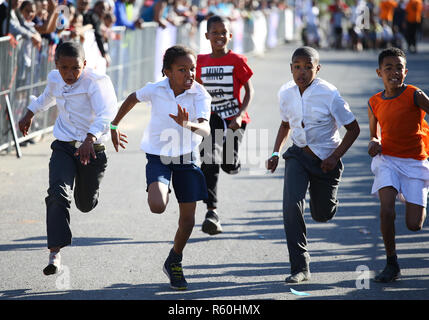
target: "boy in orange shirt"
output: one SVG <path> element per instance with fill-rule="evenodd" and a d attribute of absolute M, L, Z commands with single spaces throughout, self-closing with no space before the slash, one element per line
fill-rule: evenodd
<path fill-rule="evenodd" d="M 408 50 L 412 53 L 417 53 L 417 41 L 416 37 L 418 26 L 421 22 L 423 4 L 422 0 L 409 0 L 405 8 L 406 14 L 407 27 L 406 41 L 407 39 Z"/>
<path fill-rule="evenodd" d="M 429 163 L 427 159 L 429 152 L 429 128 L 424 118 L 429 109 L 429 97 L 417 87 L 403 84 L 408 71 L 406 67 L 406 57 L 403 51 L 397 48 L 389 48 L 382 51 L 379 55 L 379 67 L 376 72 L 383 81 L 385 90 L 376 94 L 369 99 L 368 108 L 370 139 L 368 150 L 369 155 L 373 157 L 371 169 L 375 176 L 372 188 L 372 193 L 378 192 L 380 203 L 380 225 L 386 252 L 387 260 L 386 268 L 373 279 L 378 282 L 391 282 L 400 277 L 400 270 L 397 260 L 395 240 L 395 200 L 398 194 L 405 200 L 406 211 L 405 216 L 406 224 L 409 230 L 416 231 L 421 229 L 426 216 L 426 208 L 429 183 Z M 381 137 L 377 129 L 378 123 L 381 129 Z"/>

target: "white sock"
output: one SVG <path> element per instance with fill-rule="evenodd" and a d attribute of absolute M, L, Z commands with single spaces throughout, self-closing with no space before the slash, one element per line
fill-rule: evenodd
<path fill-rule="evenodd" d="M 61 262 L 61 257 L 60 252 L 50 252 L 49 257 L 49 264 L 52 264 L 58 268 L 60 268 Z"/>

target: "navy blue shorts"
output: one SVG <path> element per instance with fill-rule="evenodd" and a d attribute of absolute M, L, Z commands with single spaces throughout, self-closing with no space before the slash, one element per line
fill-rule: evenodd
<path fill-rule="evenodd" d="M 179 203 L 186 202 L 194 202 L 207 199 L 208 196 L 205 178 L 201 170 L 195 163 L 196 160 L 194 155 L 189 154 L 178 157 L 167 157 L 150 154 L 146 154 L 147 159 L 146 172 L 146 177 L 147 187 L 154 182 L 160 182 L 169 186 L 171 180 L 176 197 Z"/>

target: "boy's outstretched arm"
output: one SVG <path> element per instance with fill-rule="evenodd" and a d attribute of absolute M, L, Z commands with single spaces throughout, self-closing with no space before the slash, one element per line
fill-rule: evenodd
<path fill-rule="evenodd" d="M 282 121 L 279 128 L 273 149 L 273 153 L 276 152 L 280 152 L 283 146 L 286 141 L 290 131 L 290 127 L 289 122 Z M 269 170 L 273 173 L 276 169 L 278 165 L 279 156 L 273 155 L 266 162 L 266 166 L 267 170 Z"/>
<path fill-rule="evenodd" d="M 321 167 L 324 172 L 327 172 L 334 169 L 340 159 L 347 151 L 358 137 L 360 133 L 360 128 L 356 119 L 350 123 L 344 126 L 347 130 L 340 144 L 332 154 L 327 158 L 322 161 Z"/>
<path fill-rule="evenodd" d="M 139 101 L 136 96 L 136 95 L 135 91 L 134 93 L 130 94 L 124 101 L 118 111 L 114 119 L 111 123 L 112 125 L 117 126 L 122 119 Z M 124 150 L 125 148 L 125 144 L 123 143 L 127 143 L 127 140 L 124 138 L 128 137 L 117 129 L 111 129 L 111 136 L 112 142 L 117 153 L 119 144 Z"/>
<path fill-rule="evenodd" d="M 381 142 L 380 141 L 380 137 L 378 137 L 377 128 L 378 121 L 374 114 L 373 113 L 370 107 L 368 105 L 368 117 L 369 121 L 370 137 L 370 141 L 368 145 L 368 154 L 372 157 L 376 156 L 379 152 L 380 154 L 382 150 Z"/>
<path fill-rule="evenodd" d="M 242 106 L 239 112 L 231 121 L 228 127 L 232 129 L 232 130 L 236 130 L 240 128 L 242 124 L 242 120 L 243 116 L 248 109 L 249 105 L 253 98 L 254 94 L 254 89 L 250 79 L 244 84 L 244 86 L 245 94 L 243 98 Z"/>

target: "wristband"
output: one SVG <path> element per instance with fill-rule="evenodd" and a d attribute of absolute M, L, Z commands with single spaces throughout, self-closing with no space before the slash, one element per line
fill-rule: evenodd
<path fill-rule="evenodd" d="M 279 152 L 273 152 L 272 155 L 272 157 L 277 156 L 275 157 L 279 157 Z"/>
<path fill-rule="evenodd" d="M 117 130 L 118 126 L 119 125 L 113 125 L 111 122 L 110 124 L 110 129 L 115 130 Z"/>

